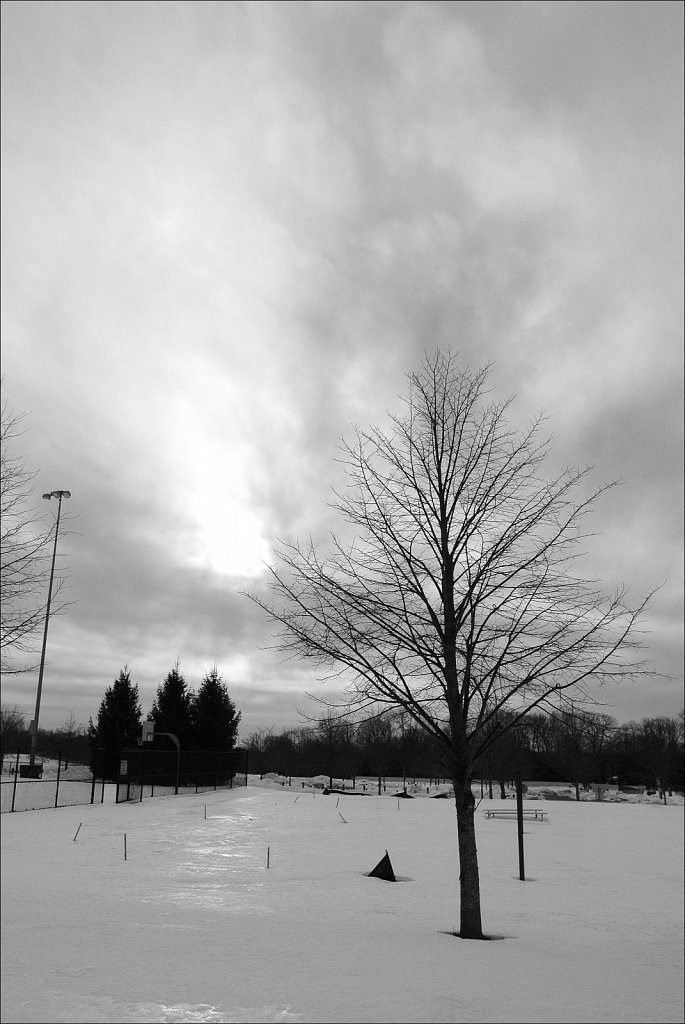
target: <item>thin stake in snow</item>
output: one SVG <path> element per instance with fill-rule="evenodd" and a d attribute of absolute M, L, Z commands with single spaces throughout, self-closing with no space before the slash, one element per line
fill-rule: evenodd
<path fill-rule="evenodd" d="M 82 827 L 82 821 L 79 825 L 74 837 L 73 838 L 74 843 L 76 840 L 81 827 Z"/>
<path fill-rule="evenodd" d="M 127 836 L 125 832 L 124 834 L 124 859 L 126 862 L 127 858 Z"/>
<path fill-rule="evenodd" d="M 295 802 L 297 802 L 298 799 L 300 794 L 297 795 L 294 801 Z"/>
<path fill-rule="evenodd" d="M 204 809 L 204 815 L 205 821 L 207 818 L 207 806 L 205 802 Z"/>
<path fill-rule="evenodd" d="M 340 817 L 344 823 L 348 823 L 346 819 L 345 819 L 341 813 L 342 812 L 338 812 Z"/>
<path fill-rule="evenodd" d="M 270 847 L 267 847 L 267 862 L 266 866 L 268 870 L 270 866 Z"/>

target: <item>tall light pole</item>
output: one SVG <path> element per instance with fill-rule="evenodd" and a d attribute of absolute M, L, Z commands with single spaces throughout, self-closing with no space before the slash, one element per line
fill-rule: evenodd
<path fill-rule="evenodd" d="M 56 490 L 42 494 L 42 498 L 49 500 L 54 497 L 58 499 L 58 509 L 55 527 L 55 533 L 48 593 L 38 684 L 34 717 L 31 726 L 30 770 L 32 770 L 35 762 L 37 744 L 38 724 L 45 659 L 52 591 L 54 575 L 62 498 L 71 498 L 71 493 L 67 490 Z"/>

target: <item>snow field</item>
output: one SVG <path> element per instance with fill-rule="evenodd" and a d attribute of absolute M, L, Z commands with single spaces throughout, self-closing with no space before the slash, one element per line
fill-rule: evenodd
<path fill-rule="evenodd" d="M 548 804 L 549 821 L 525 824 L 526 883 L 519 880 L 516 821 L 483 819 L 484 802 L 476 813 L 484 925 L 493 942 L 466 942 L 450 934 L 458 925 L 458 875 L 454 805 L 450 800 L 341 795 L 253 787 L 122 805 L 91 805 L 2 816 L 2 1024 L 62 1022 L 250 1022 L 263 1021 L 339 1022 L 624 1021 L 674 1022 L 683 1020 L 683 806 L 558 802 Z M 394 884 L 366 877 L 387 849 L 399 881 Z"/>

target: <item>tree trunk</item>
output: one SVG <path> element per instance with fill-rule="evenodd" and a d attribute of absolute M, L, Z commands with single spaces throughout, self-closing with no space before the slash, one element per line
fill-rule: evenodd
<path fill-rule="evenodd" d="M 454 787 L 457 821 L 460 876 L 460 937 L 466 939 L 483 939 L 480 900 L 479 873 L 474 821 L 475 801 L 471 790 L 470 779 L 465 783 L 455 778 Z"/>

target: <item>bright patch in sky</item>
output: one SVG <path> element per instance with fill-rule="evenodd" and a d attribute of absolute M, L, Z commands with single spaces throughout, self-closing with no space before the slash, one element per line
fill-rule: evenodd
<path fill-rule="evenodd" d="M 186 558 L 190 563 L 223 575 L 238 576 L 255 576 L 261 573 L 270 555 L 270 547 L 264 536 L 262 519 L 250 496 L 250 467 L 253 456 L 248 446 L 235 437 L 235 421 L 240 419 L 240 405 L 235 396 L 223 395 L 223 403 L 235 411 L 232 417 L 218 411 L 218 401 L 205 381 L 206 407 L 213 406 L 222 426 L 210 429 L 202 416 L 192 409 L 186 400 L 178 404 L 177 427 L 172 433 L 172 452 L 183 467 L 183 486 L 177 497 L 177 509 L 190 524 L 194 535 Z"/>
<path fill-rule="evenodd" d="M 222 479 L 218 468 L 213 469 L 205 463 L 199 469 L 198 480 L 194 487 L 187 511 L 193 518 L 196 529 L 196 545 L 191 554 L 191 562 L 224 575 L 255 576 L 261 573 L 269 557 L 270 547 L 262 535 L 260 520 L 253 510 L 249 509 L 243 489 L 233 473 Z"/>
<path fill-rule="evenodd" d="M 229 486 L 225 484 L 213 488 L 206 503 L 199 497 L 194 511 L 198 529 L 198 542 L 199 550 L 194 560 L 222 574 L 245 576 L 255 576 L 262 572 L 264 561 L 268 560 L 269 546 L 261 535 L 260 526 L 253 513 L 241 507 L 238 501 L 231 495 Z"/>

